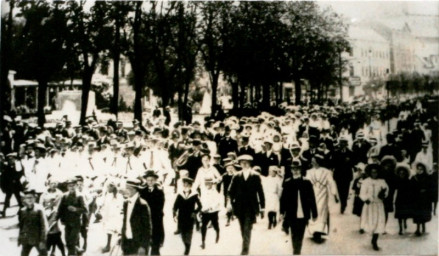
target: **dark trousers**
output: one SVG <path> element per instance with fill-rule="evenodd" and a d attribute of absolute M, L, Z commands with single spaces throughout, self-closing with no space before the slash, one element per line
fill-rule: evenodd
<path fill-rule="evenodd" d="M 194 221 L 193 220 L 189 220 L 187 224 L 181 225 L 179 225 L 179 228 L 181 232 L 181 236 L 185 247 L 184 255 L 188 255 L 190 251 L 192 238 L 193 232 Z M 181 221 L 180 219 L 179 222 Z"/>
<path fill-rule="evenodd" d="M 307 220 L 303 219 L 294 219 L 296 220 L 291 220 L 289 221 L 291 232 L 293 250 L 293 254 L 298 255 L 302 254 L 301 253 L 302 243 L 307 222 Z"/>
<path fill-rule="evenodd" d="M 149 251 L 149 246 L 146 246 L 148 247 L 143 249 L 145 249 L 145 253 L 143 254 L 138 254 L 139 249 L 142 247 L 138 242 L 132 239 L 130 239 L 122 238 L 121 248 L 124 255 L 147 255 L 147 254 Z"/>
<path fill-rule="evenodd" d="M 276 227 L 277 223 L 277 213 L 272 211 L 270 211 L 269 213 L 268 211 L 268 216 L 269 224 L 268 228 L 271 229 L 273 226 L 273 228 Z"/>
<path fill-rule="evenodd" d="M 164 232 L 163 221 L 162 217 L 157 217 L 157 218 L 153 220 L 152 234 L 151 245 L 151 255 L 160 255 L 160 248 L 162 245 L 164 241 Z"/>
<path fill-rule="evenodd" d="M 44 256 L 47 255 L 47 252 L 45 248 L 44 249 L 40 249 L 39 246 L 32 245 L 28 244 L 23 244 L 22 247 L 21 256 L 28 256 L 30 253 L 33 247 L 35 247 L 37 249 L 40 256 Z"/>
<path fill-rule="evenodd" d="M 81 229 L 80 225 L 74 226 L 67 225 L 66 227 L 65 225 L 65 238 L 66 246 L 68 251 L 68 255 L 77 255 L 77 250 L 76 248 L 79 242 L 80 230 Z"/>
<path fill-rule="evenodd" d="M 3 212 L 5 213 L 7 208 L 10 207 L 10 200 L 13 194 L 15 196 L 16 200 L 17 201 L 20 208 L 22 207 L 21 197 L 20 194 L 20 190 L 15 190 L 13 191 L 9 191 L 5 193 L 5 198 Z"/>
<path fill-rule="evenodd" d="M 218 235 L 219 231 L 218 216 L 218 212 L 215 212 L 211 213 L 202 213 L 202 223 L 201 230 L 202 238 L 202 242 L 204 242 L 206 237 L 208 223 L 211 222 L 214 229 L 217 233 Z"/>
<path fill-rule="evenodd" d="M 241 255 L 248 255 L 249 253 L 249 248 L 250 244 L 252 227 L 255 220 L 254 221 L 255 216 L 250 216 L 252 215 L 248 213 L 244 213 L 242 216 L 238 216 L 240 227 L 242 238 L 243 239 L 242 246 L 242 250 Z"/>
<path fill-rule="evenodd" d="M 336 183 L 339 195 L 340 202 L 341 208 L 342 214 L 346 208 L 347 204 L 347 200 L 349 193 L 350 184 L 350 180 L 336 180 Z"/>
<path fill-rule="evenodd" d="M 65 255 L 65 251 L 64 244 L 61 238 L 61 232 L 57 233 L 47 234 L 47 250 L 50 251 L 52 247 L 53 247 L 52 251 L 54 252 L 57 246 L 61 252 L 63 256 Z"/>
<path fill-rule="evenodd" d="M 88 224 L 82 224 L 82 226 L 80 230 L 80 234 L 83 239 L 83 244 L 82 249 L 86 250 L 87 248 L 88 229 Z M 78 238 L 78 248 L 80 244 L 80 241 Z"/>

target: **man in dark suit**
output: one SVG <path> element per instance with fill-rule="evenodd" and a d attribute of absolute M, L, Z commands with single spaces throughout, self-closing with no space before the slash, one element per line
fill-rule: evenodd
<path fill-rule="evenodd" d="M 346 208 L 347 204 L 347 200 L 349 193 L 350 184 L 353 178 L 354 156 L 352 152 L 347 148 L 348 142 L 345 137 L 341 137 L 339 141 L 339 148 L 334 152 L 333 157 L 333 164 L 334 170 L 333 177 L 336 183 L 340 199 L 341 207 L 341 213 L 343 214 Z"/>
<path fill-rule="evenodd" d="M 360 131 L 356 134 L 356 139 L 353 143 L 352 148 L 352 152 L 356 153 L 353 157 L 354 157 L 353 162 L 354 166 L 360 162 L 366 164 L 368 159 L 367 154 L 370 148 L 371 148 L 371 144 L 366 140 L 365 139 L 364 132 Z M 393 151 L 396 152 L 396 151 L 397 150 Z"/>
<path fill-rule="evenodd" d="M 163 212 L 164 202 L 165 204 L 165 198 L 163 190 L 157 185 L 157 180 L 159 176 L 152 170 L 150 170 L 145 173 L 143 177 L 147 187 L 140 191 L 140 197 L 145 200 L 146 200 L 150 208 L 151 213 L 152 227 L 151 253 L 151 255 L 160 255 L 160 248 L 163 244 L 164 240 Z"/>
<path fill-rule="evenodd" d="M 140 180 L 128 180 L 126 183 L 126 199 L 123 206 L 123 217 L 121 247 L 124 255 L 139 255 L 139 249 L 143 247 L 144 251 L 143 255 L 148 255 L 152 231 L 152 224 L 150 208 L 147 202 L 139 196 L 138 189 L 140 189 Z"/>
<path fill-rule="evenodd" d="M 264 151 L 258 154 L 257 157 L 256 165 L 260 166 L 261 170 L 261 175 L 266 176 L 268 176 L 268 172 L 269 166 L 279 166 L 279 162 L 278 157 L 273 151 L 272 146 L 273 148 L 273 141 L 270 139 L 266 139 L 264 142 Z"/>
<path fill-rule="evenodd" d="M 318 213 L 313 189 L 311 182 L 302 178 L 302 170 L 300 161 L 293 161 L 291 167 L 292 173 L 292 177 L 286 180 L 283 186 L 283 189 L 280 201 L 280 209 L 281 219 L 284 218 L 289 225 L 291 232 L 293 248 L 293 254 L 297 255 L 301 253 L 302 243 L 306 226 L 311 216 L 313 219 L 317 218 Z"/>
<path fill-rule="evenodd" d="M 227 153 L 231 152 L 235 152 L 235 154 L 238 150 L 238 146 L 236 140 L 232 139 L 230 134 L 231 132 L 230 127 L 228 126 L 226 126 L 225 131 L 224 138 L 222 138 L 218 145 L 218 152 L 221 156 L 223 160 L 225 158 L 227 157 Z"/>
<path fill-rule="evenodd" d="M 241 136 L 242 146 L 238 151 L 238 156 L 243 155 L 249 155 L 255 158 L 256 154 L 254 149 L 249 145 L 249 136 L 248 134 L 244 134 Z"/>
<path fill-rule="evenodd" d="M 249 248 L 251 237 L 252 226 L 256 221 L 256 215 L 261 214 L 262 219 L 264 216 L 265 200 L 260 175 L 251 169 L 251 165 L 253 158 L 249 155 L 243 155 L 237 158 L 243 170 L 233 176 L 228 192 L 229 198 L 230 198 L 229 211 L 233 209 L 234 216 L 237 216 L 240 225 L 243 242 L 241 254 L 246 256 L 249 252 Z"/>
<path fill-rule="evenodd" d="M 77 255 L 78 251 L 77 246 L 79 242 L 79 237 L 81 229 L 82 223 L 82 215 L 87 213 L 87 208 L 85 204 L 83 196 L 76 191 L 77 181 L 76 179 L 71 179 L 67 181 L 68 191 L 61 199 L 58 210 L 58 214 L 57 218 L 59 218 L 62 224 L 65 225 L 65 240 L 68 251 L 68 255 Z"/>

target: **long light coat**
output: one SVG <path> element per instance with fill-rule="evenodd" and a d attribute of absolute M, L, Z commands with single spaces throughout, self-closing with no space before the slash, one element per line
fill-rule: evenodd
<path fill-rule="evenodd" d="M 361 200 L 366 201 L 370 201 L 370 204 L 365 203 L 362 210 L 360 227 L 366 231 L 372 233 L 376 234 L 380 234 L 385 232 L 385 211 L 383 202 L 378 196 L 381 190 L 385 190 L 385 196 L 386 198 L 389 190 L 387 183 L 382 179 L 376 179 L 366 178 L 362 183 L 360 192 L 360 196 Z"/>

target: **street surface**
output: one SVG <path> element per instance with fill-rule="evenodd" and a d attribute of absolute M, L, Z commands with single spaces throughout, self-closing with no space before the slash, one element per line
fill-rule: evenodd
<path fill-rule="evenodd" d="M 351 195 L 348 208 L 343 216 L 339 212 L 339 204 L 330 203 L 331 221 L 331 231 L 325 242 L 321 244 L 314 243 L 310 238 L 310 234 L 306 231 L 302 250 L 302 254 L 328 255 L 355 254 L 382 255 L 386 254 L 399 255 L 438 255 L 438 223 L 437 216 L 433 216 L 433 220 L 426 225 L 427 234 L 416 238 L 413 233 L 416 227 L 411 220 L 408 220 L 408 233 L 402 236 L 398 235 L 398 223 L 391 213 L 387 227 L 387 234 L 380 236 L 378 241 L 381 251 L 373 251 L 370 244 L 371 236 L 367 234 L 359 234 L 359 218 L 351 213 L 353 198 Z M 219 244 L 215 244 L 215 233 L 212 227 L 207 230 L 206 249 L 201 250 L 201 233 L 194 231 L 190 255 L 238 255 L 241 250 L 241 239 L 238 220 L 233 221 L 229 227 L 225 227 L 225 212 L 220 212 L 220 226 L 221 232 Z M 292 248 L 290 237 L 283 233 L 279 225 L 274 229 L 268 230 L 267 217 L 254 224 L 250 249 L 250 254 L 257 255 L 292 255 Z M 166 187 L 165 222 L 165 242 L 161 251 L 161 255 L 183 255 L 183 244 L 179 235 L 173 235 L 176 225 L 172 218 L 172 207 L 175 196 L 171 187 Z M 7 211 L 7 218 L 0 220 L 0 233 L 2 248 L 0 252 L 0 256 L 15 256 L 20 255 L 21 248 L 17 247 L 18 219 L 15 213 L 19 207 L 14 207 Z M 102 255 L 101 250 L 106 242 L 106 235 L 103 231 L 101 223 L 91 223 L 89 230 L 89 249 L 84 255 L 92 256 L 97 255 Z M 38 253 L 34 250 L 31 255 L 34 256 Z M 56 255 L 61 255 L 58 250 Z M 15 201 L 11 200 L 13 205 Z"/>

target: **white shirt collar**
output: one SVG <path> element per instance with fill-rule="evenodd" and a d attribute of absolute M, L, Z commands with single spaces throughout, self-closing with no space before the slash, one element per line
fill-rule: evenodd
<path fill-rule="evenodd" d="M 139 197 L 139 193 L 134 194 L 132 197 L 131 197 L 127 199 L 128 202 L 134 204 L 138 198 Z"/>

